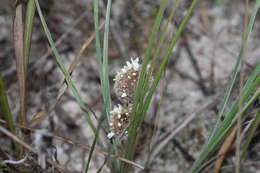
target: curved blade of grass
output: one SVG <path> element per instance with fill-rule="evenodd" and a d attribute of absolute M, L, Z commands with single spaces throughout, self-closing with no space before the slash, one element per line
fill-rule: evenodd
<path fill-rule="evenodd" d="M 103 46 L 103 50 L 102 67 L 102 74 L 101 78 L 103 79 L 103 88 L 102 88 L 104 100 L 107 115 L 108 117 L 109 115 L 109 113 L 111 109 L 110 86 L 109 83 L 108 63 L 108 42 L 110 17 L 111 1 L 112 0 L 108 0 L 107 2 L 107 6 L 105 24 L 104 37 Z M 109 117 L 108 118 L 109 121 Z"/>
<path fill-rule="evenodd" d="M 90 117 L 91 113 L 91 112 L 86 106 L 82 100 L 72 80 L 61 59 L 54 42 L 51 36 L 51 34 L 46 23 L 41 10 L 38 0 L 35 0 L 35 2 L 38 14 L 39 14 L 40 18 L 42 24 L 46 35 L 48 39 L 50 45 L 54 54 L 55 59 L 60 69 L 64 75 L 67 83 L 72 93 L 75 98 L 81 109 L 85 114 L 86 119 L 91 128 L 95 135 L 96 131 L 96 129 Z"/>
<path fill-rule="evenodd" d="M 162 35 L 158 42 L 158 46 L 157 44 L 153 57 L 151 64 L 151 68 L 149 70 L 149 74 L 151 74 L 156 63 L 156 61 L 155 63 L 157 57 L 158 57 L 160 50 L 165 40 L 168 33 L 167 32 L 169 24 L 172 20 L 176 11 L 178 5 L 180 1 L 181 0 L 176 0 L 173 5 L 169 16 L 167 20 L 166 26 L 165 24 L 162 30 Z"/>
<path fill-rule="evenodd" d="M 147 97 L 146 96 L 145 101 L 143 109 L 142 116 L 139 123 L 141 123 L 143 120 L 148 109 L 153 95 L 155 91 L 163 73 L 166 67 L 168 61 L 172 52 L 172 51 L 180 37 L 182 32 L 188 21 L 197 2 L 197 0 L 193 0 L 190 6 L 181 23 L 175 35 L 170 43 L 170 44 L 166 52 L 163 57 L 164 57 L 162 62 L 159 67 L 156 74 L 155 79 L 152 83 L 151 89 L 150 87 Z"/>
<path fill-rule="evenodd" d="M 159 54 L 160 51 L 168 33 L 168 31 L 167 33 L 169 23 L 171 22 L 174 16 L 177 6 L 178 5 L 180 0 L 177 0 L 176 2 L 175 0 L 171 10 L 170 14 L 167 20 L 167 22 L 163 27 L 162 31 L 162 35 L 159 40 L 154 52 L 153 57 L 151 61 L 151 65 L 148 72 L 144 82 L 144 87 L 143 92 L 146 94 L 149 88 L 148 82 L 152 80 L 152 73 L 156 64 L 156 59 L 158 58 Z M 142 101 L 143 101 L 143 98 L 139 99 Z M 142 105 L 143 103 L 144 102 L 140 103 Z"/>
<path fill-rule="evenodd" d="M 7 124 L 7 129 L 15 135 L 16 135 L 16 131 L 14 123 L 13 118 L 8 101 L 7 95 L 6 94 L 6 90 L 5 90 L 3 78 L 1 72 L 0 74 L 0 106 L 1 112 L 3 116 L 4 120 L 6 120 Z M 13 145 L 16 152 L 18 152 L 19 148 L 16 142 L 13 141 Z"/>
<path fill-rule="evenodd" d="M 25 28 L 24 39 L 24 55 L 25 59 L 24 62 L 25 74 L 27 74 L 27 67 L 29 62 L 29 58 L 31 43 L 32 32 L 33 28 L 33 24 L 35 12 L 35 4 L 34 0 L 28 0 L 26 10 Z"/>
<path fill-rule="evenodd" d="M 255 102 L 259 97 L 260 93 L 259 92 L 254 95 L 242 109 L 242 111 L 238 113 L 233 110 L 237 110 L 235 106 L 231 111 L 229 115 L 234 118 L 229 118 L 229 120 L 223 122 L 220 127 L 220 130 L 215 132 L 219 132 L 219 133 L 213 136 L 212 141 L 209 145 L 208 150 L 210 150 L 212 152 L 220 143 L 231 131 L 234 126 L 235 128 L 236 123 L 236 119 L 237 120 L 239 116 L 244 116 L 247 110 L 251 107 L 252 107 Z M 200 167 L 196 170 L 193 172 L 200 172 L 206 164 L 203 162 Z M 257 84 L 258 86 L 260 81 L 260 79 L 259 77 Z M 240 101 L 238 98 L 236 107 Z M 209 151 L 208 155 L 210 153 Z M 211 160 L 213 159 L 208 159 Z M 254 86 L 256 86 L 255 84 Z M 237 117 L 236 115 L 237 113 Z M 237 109 L 238 111 L 238 108 Z"/>
<path fill-rule="evenodd" d="M 96 39 L 96 51 L 97 59 L 99 66 L 99 75 L 100 77 L 102 94 L 105 107 L 105 112 L 107 119 L 107 123 L 109 122 L 110 116 L 109 118 L 109 113 L 111 109 L 112 104 L 111 106 L 110 87 L 109 81 L 108 62 L 108 42 L 110 17 L 111 1 L 112 0 L 108 0 L 107 5 L 105 23 L 104 37 L 103 44 L 103 56 L 102 56 L 100 40 L 99 29 L 99 0 L 93 0 L 94 10 L 94 20 Z M 106 160 L 110 159 L 110 154 L 115 152 L 116 154 L 117 152 L 117 148 L 115 144 L 113 142 L 113 150 L 109 150 L 108 157 L 107 155 Z M 116 159 L 115 161 L 112 161 L 112 164 L 116 165 L 119 163 Z M 99 170 L 102 170 L 102 166 L 101 169 Z M 117 167 L 119 166 L 114 166 Z"/>
<path fill-rule="evenodd" d="M 242 91 L 241 96 L 241 100 L 239 100 L 240 96 L 238 98 L 223 122 L 219 125 L 218 129 L 216 130 L 211 138 L 207 143 L 206 148 L 203 149 L 201 154 L 200 155 L 194 163 L 190 171 L 191 172 L 195 172 L 200 168 L 204 161 L 214 150 L 222 140 L 230 131 L 235 124 L 238 117 L 239 116 L 245 114 L 246 112 L 254 103 L 259 97 L 259 91 L 255 94 L 256 95 L 249 100 L 251 101 L 248 101 L 250 97 L 255 90 L 260 84 L 260 62 L 257 67 L 253 73 L 250 76 L 245 86 Z M 238 113 L 239 107 L 239 103 L 243 104 L 248 103 L 243 107 L 242 112 Z M 253 81 L 252 80 L 253 77 L 255 77 Z"/>
<path fill-rule="evenodd" d="M 99 67 L 100 77 L 101 75 L 101 71 L 100 71 L 102 68 L 102 57 L 101 46 L 100 41 L 99 26 L 99 7 L 98 9 L 99 0 L 93 0 L 94 10 L 94 20 L 95 32 L 96 40 L 95 39 L 96 48 L 97 59 L 98 61 Z"/>
<path fill-rule="evenodd" d="M 249 36 L 250 33 L 252 32 L 255 19 L 257 12 L 259 8 L 260 2 L 258 1 L 256 1 L 256 3 L 254 7 L 253 13 L 248 24 L 248 26 L 244 34 L 242 46 L 238 55 L 234 70 L 233 71 L 231 77 L 231 79 L 228 84 L 228 87 L 224 96 L 223 104 L 221 105 L 219 113 L 217 117 L 218 117 L 218 119 L 213 131 L 212 132 L 211 134 L 214 134 L 214 131 L 217 129 L 220 122 L 220 120 L 223 115 L 229 99 L 233 88 L 236 80 L 237 79 L 237 75 L 239 71 L 242 57 L 244 56 L 244 54 Z"/>
<path fill-rule="evenodd" d="M 99 75 L 100 77 L 102 94 L 106 111 L 107 118 L 109 121 L 109 113 L 111 109 L 110 87 L 109 81 L 108 64 L 108 43 L 110 14 L 111 4 L 111 0 L 108 0 L 107 5 L 104 34 L 103 49 L 103 56 L 102 56 L 100 40 L 99 29 L 99 7 L 98 9 L 99 4 L 99 0 L 93 0 L 94 8 L 94 21 L 96 37 L 96 50 L 97 58 L 99 66 Z"/>
<path fill-rule="evenodd" d="M 142 101 L 145 93 L 143 91 L 143 87 L 145 79 L 145 75 L 148 65 L 152 51 L 152 47 L 154 42 L 156 38 L 156 35 L 158 32 L 163 15 L 168 3 L 168 0 L 161 0 L 160 3 L 160 7 L 156 17 L 155 22 L 149 36 L 148 45 L 145 54 L 141 69 L 141 71 L 138 77 L 137 87 L 136 88 L 134 94 L 134 101 L 132 113 L 132 117 L 136 116 L 138 104 Z"/>
<path fill-rule="evenodd" d="M 245 48 L 246 46 L 249 35 L 252 31 L 256 15 L 260 6 L 260 0 L 257 0 L 254 7 L 253 12 L 250 18 L 244 37 L 243 43 L 238 57 L 236 63 L 230 82 L 228 86 L 227 92 L 225 93 L 224 102 L 221 107 L 218 117 L 217 125 L 215 127 L 208 140 L 208 143 L 203 147 L 202 152 L 193 165 L 190 172 L 196 172 L 196 171 L 201 165 L 206 158 L 212 151 L 209 147 L 214 140 L 216 140 L 212 138 L 214 137 L 218 134 L 224 132 L 218 129 L 220 129 L 219 121 L 220 123 L 220 118 L 223 114 L 229 98 L 236 79 L 239 68 L 241 61 L 242 56 L 243 58 Z M 250 80 L 248 80 L 246 84 L 245 89 L 247 88 L 249 89 L 252 84 L 252 79 L 253 74 L 252 73 Z M 226 119 L 233 119 L 234 114 L 228 113 Z M 255 71 L 256 74 L 259 74 L 259 66 L 260 64 L 258 64 Z M 235 113 L 237 110 L 233 108 L 231 111 L 233 110 Z M 235 106 L 238 107 L 238 106 L 239 105 Z M 248 97 L 243 97 L 246 98 Z"/>
<path fill-rule="evenodd" d="M 254 71 L 250 76 L 241 93 L 241 97 L 238 97 L 231 109 L 222 123 L 216 131 L 212 139 L 213 139 L 221 135 L 222 131 L 223 131 L 234 124 L 237 118 L 236 114 L 238 113 L 239 109 L 239 102 L 241 102 L 243 104 L 247 103 L 243 108 L 240 114 L 244 114 L 253 104 L 255 101 L 259 96 L 259 90 L 251 99 L 250 98 L 252 94 L 255 90 L 260 84 L 260 62 L 257 67 Z M 248 101 L 249 99 L 251 100 L 249 101 Z M 210 145 L 210 140 L 209 143 Z"/>
<path fill-rule="evenodd" d="M 151 65 L 147 74 L 144 80 L 143 85 L 143 89 L 142 93 L 144 93 L 140 99 L 139 105 L 143 105 L 144 98 L 147 93 L 150 86 L 149 85 L 149 80 L 150 82 L 153 78 L 152 77 L 152 73 L 156 64 L 156 60 L 159 56 L 159 53 L 163 43 L 164 43 L 165 39 L 166 39 L 168 26 L 170 22 L 171 22 L 178 4 L 179 2 L 179 0 L 178 0 L 176 1 L 175 1 L 172 7 L 169 17 L 168 17 L 166 25 L 164 25 L 162 33 L 162 36 L 161 36 L 157 45 L 154 52 L 153 57 L 151 61 Z M 145 116 L 142 112 L 138 112 L 137 114 L 141 114 Z M 142 110 L 140 107 L 140 111 L 141 110 L 143 111 L 143 107 Z"/>
<path fill-rule="evenodd" d="M 156 33 L 158 32 L 160 24 L 161 23 L 164 12 L 167 6 L 168 0 L 161 0 L 160 3 L 160 7 L 156 17 L 155 22 L 149 36 L 148 45 L 145 54 L 144 60 L 142 64 L 141 72 L 139 74 L 137 85 L 137 86 L 134 93 L 134 101 L 133 108 L 131 114 L 132 114 L 131 119 L 131 124 L 129 128 L 128 139 L 126 148 L 125 153 L 125 158 L 130 159 L 130 161 L 133 157 L 135 140 L 136 136 L 137 125 L 136 120 L 138 117 L 137 113 L 138 105 L 139 107 L 138 102 L 141 102 L 139 98 L 143 97 L 142 94 L 143 89 L 142 88 L 146 70 L 149 60 L 151 54 L 152 48 L 153 43 L 156 37 Z M 129 167 L 127 167 L 127 165 L 123 163 L 121 163 L 120 168 L 120 172 L 127 172 L 129 171 Z"/>

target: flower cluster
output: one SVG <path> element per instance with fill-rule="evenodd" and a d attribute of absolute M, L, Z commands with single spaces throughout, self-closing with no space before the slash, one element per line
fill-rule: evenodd
<path fill-rule="evenodd" d="M 114 107 L 114 108 L 110 113 L 110 124 L 109 122 L 110 129 L 110 133 L 108 134 L 108 138 L 111 138 L 116 135 L 117 136 L 123 135 L 127 135 L 127 130 L 126 130 L 130 120 L 131 108 L 127 107 L 124 107 L 119 104 L 119 105 Z"/>
<path fill-rule="evenodd" d="M 133 101 L 134 88 L 135 88 L 137 82 L 138 76 L 138 71 L 140 66 L 139 63 L 139 58 L 134 59 L 136 60 L 132 59 L 131 58 L 131 62 L 127 61 L 127 65 L 122 68 L 117 74 L 114 80 L 115 81 L 114 90 L 115 88 L 115 93 L 117 97 L 122 103 L 127 104 L 132 103 Z"/>
<path fill-rule="evenodd" d="M 118 72 L 114 80 L 115 81 L 114 88 L 116 96 L 124 105 L 123 106 L 119 104 L 119 105 L 114 107 L 112 111 L 110 113 L 110 124 L 109 122 L 110 129 L 110 133 L 108 134 L 108 138 L 112 138 L 115 136 L 127 135 L 127 127 L 128 127 L 131 116 L 131 104 L 133 103 L 134 91 L 135 88 L 137 83 L 139 68 L 140 70 L 139 58 L 135 58 L 137 59 L 131 59 L 131 62 L 127 61 L 126 65 Z"/>

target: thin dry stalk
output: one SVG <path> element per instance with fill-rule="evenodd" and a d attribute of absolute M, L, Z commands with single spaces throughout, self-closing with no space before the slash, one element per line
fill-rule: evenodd
<path fill-rule="evenodd" d="M 227 153 L 231 147 L 234 140 L 235 139 L 238 128 L 234 128 L 227 138 L 226 139 L 220 149 L 218 153 L 218 155 L 220 155 L 217 160 L 216 159 L 215 166 L 213 172 L 215 173 L 219 173 L 223 162 Z"/>

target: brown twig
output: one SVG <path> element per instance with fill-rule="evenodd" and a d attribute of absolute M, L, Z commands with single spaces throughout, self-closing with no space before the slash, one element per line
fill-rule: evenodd
<path fill-rule="evenodd" d="M 186 50 L 188 54 L 188 56 L 192 64 L 199 81 L 197 84 L 198 84 L 201 90 L 205 96 L 209 95 L 209 93 L 208 89 L 205 84 L 205 82 L 202 76 L 198 63 L 191 50 L 188 40 L 187 41 L 187 36 L 184 37 L 183 45 Z"/>
<path fill-rule="evenodd" d="M 174 147 L 178 148 L 181 153 L 182 154 L 184 159 L 188 162 L 190 162 L 190 163 L 195 161 L 194 157 L 186 150 L 188 149 L 183 148 L 181 144 L 177 139 L 173 138 L 172 139 L 171 141 L 174 145 Z"/>
<path fill-rule="evenodd" d="M 213 172 L 215 173 L 219 173 L 220 170 L 223 162 L 225 158 L 226 154 L 229 150 L 233 142 L 235 137 L 236 137 L 236 134 L 237 128 L 234 128 L 230 134 L 228 136 L 221 147 L 218 153 L 218 155 L 222 155 L 216 160 L 215 165 Z"/>

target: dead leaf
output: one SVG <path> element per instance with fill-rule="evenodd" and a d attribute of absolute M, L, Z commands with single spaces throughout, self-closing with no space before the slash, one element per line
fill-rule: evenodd
<path fill-rule="evenodd" d="M 219 173 L 220 171 L 220 169 L 225 158 L 226 154 L 229 150 L 232 145 L 233 142 L 236 135 L 237 128 L 234 128 L 233 130 L 226 139 L 220 149 L 218 153 L 219 157 L 217 159 L 215 163 L 215 166 L 213 172 L 215 173 Z"/>
<path fill-rule="evenodd" d="M 40 111 L 42 112 L 39 112 L 33 116 L 33 117 L 29 124 L 29 127 L 34 127 L 34 128 L 40 123 L 47 117 L 47 113 L 44 111 Z"/>
<path fill-rule="evenodd" d="M 18 82 L 20 93 L 20 114 L 19 118 L 20 124 L 25 124 L 26 120 L 25 111 L 25 78 L 24 59 L 24 5 L 21 1 L 17 1 L 15 10 L 15 14 L 13 24 L 13 39 L 14 49 L 16 60 L 16 65 Z"/>

